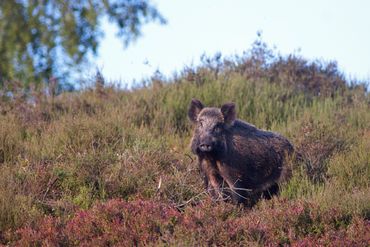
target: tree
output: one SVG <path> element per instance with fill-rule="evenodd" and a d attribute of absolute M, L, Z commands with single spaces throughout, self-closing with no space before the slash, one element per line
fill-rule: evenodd
<path fill-rule="evenodd" d="M 152 21 L 159 21 L 162 25 L 166 21 L 152 4 L 147 0 L 25 0 L 0 0 L 0 88 L 5 80 L 19 79 L 27 83 L 47 81 L 52 77 L 61 79 L 68 78 L 68 71 L 75 69 L 86 62 L 90 54 L 97 55 L 97 49 L 103 35 L 102 20 L 106 18 L 118 27 L 118 35 L 123 41 L 125 46 L 140 36 L 142 25 Z"/>

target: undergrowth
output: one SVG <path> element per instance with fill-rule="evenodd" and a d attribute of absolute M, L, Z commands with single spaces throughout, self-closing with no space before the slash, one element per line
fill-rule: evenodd
<path fill-rule="evenodd" d="M 90 246 L 133 245 L 208 246 L 212 245 L 235 246 L 310 246 L 314 245 L 345 246 L 367 246 L 370 240 L 370 153 L 370 98 L 363 84 L 347 82 L 333 63 L 310 62 L 298 56 L 283 57 L 271 54 L 263 44 L 256 43 L 254 48 L 241 57 L 223 59 L 219 56 L 204 59 L 202 66 L 186 68 L 178 75 L 168 80 L 159 75 L 147 84 L 132 90 L 121 90 L 109 85 L 90 87 L 78 92 L 66 93 L 56 96 L 45 89 L 22 90 L 14 88 L 14 84 L 8 82 L 1 91 L 0 120 L 0 243 L 21 246 Z M 282 186 L 280 196 L 268 201 L 262 200 L 252 209 L 211 201 L 204 190 L 195 158 L 190 152 L 191 125 L 186 118 L 187 108 L 191 98 L 199 98 L 207 105 L 218 106 L 231 100 L 237 104 L 238 117 L 259 127 L 282 133 L 293 143 L 305 162 L 292 163 L 293 177 Z"/>

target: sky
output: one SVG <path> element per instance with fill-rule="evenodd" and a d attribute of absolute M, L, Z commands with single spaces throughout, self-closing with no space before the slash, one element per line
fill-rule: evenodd
<path fill-rule="evenodd" d="M 170 76 L 176 71 L 180 71 L 184 66 L 199 63 L 199 59 L 202 54 L 212 55 L 220 51 L 224 57 L 235 54 L 242 55 L 243 51 L 248 50 L 253 42 L 257 37 L 257 32 L 262 30 L 262 39 L 271 47 L 276 47 L 277 51 L 283 54 L 297 53 L 308 59 L 321 59 L 325 61 L 336 60 L 340 68 L 347 77 L 363 80 L 370 80 L 370 0 L 312 0 L 308 1 L 296 0 L 157 0 L 152 1 L 168 22 L 165 26 L 153 23 L 143 26 L 143 35 L 134 43 L 124 50 L 123 42 L 115 36 L 116 28 L 105 21 L 104 26 L 105 36 L 99 48 L 99 55 L 94 61 L 95 67 L 102 71 L 103 76 L 109 81 L 119 82 L 123 85 L 130 85 L 133 80 L 139 81 L 150 77 L 157 69 L 166 76 Z"/>

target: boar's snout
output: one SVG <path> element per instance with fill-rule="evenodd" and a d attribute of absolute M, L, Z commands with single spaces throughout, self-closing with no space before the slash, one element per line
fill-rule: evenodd
<path fill-rule="evenodd" d="M 203 143 L 202 145 L 201 143 L 199 147 L 202 152 L 208 152 L 212 151 L 212 146 L 208 144 Z"/>
<path fill-rule="evenodd" d="M 201 137 L 200 143 L 198 147 L 199 147 L 200 151 L 205 152 L 209 152 L 213 151 L 215 143 L 214 145 L 214 143 L 211 136 L 207 136 L 202 138 Z"/>

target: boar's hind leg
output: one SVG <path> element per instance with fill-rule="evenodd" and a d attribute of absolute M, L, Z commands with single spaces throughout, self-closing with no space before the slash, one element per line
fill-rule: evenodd
<path fill-rule="evenodd" d="M 272 185 L 262 193 L 262 197 L 265 199 L 271 199 L 274 195 L 278 195 L 279 191 L 279 185 L 276 183 L 275 183 Z"/>

